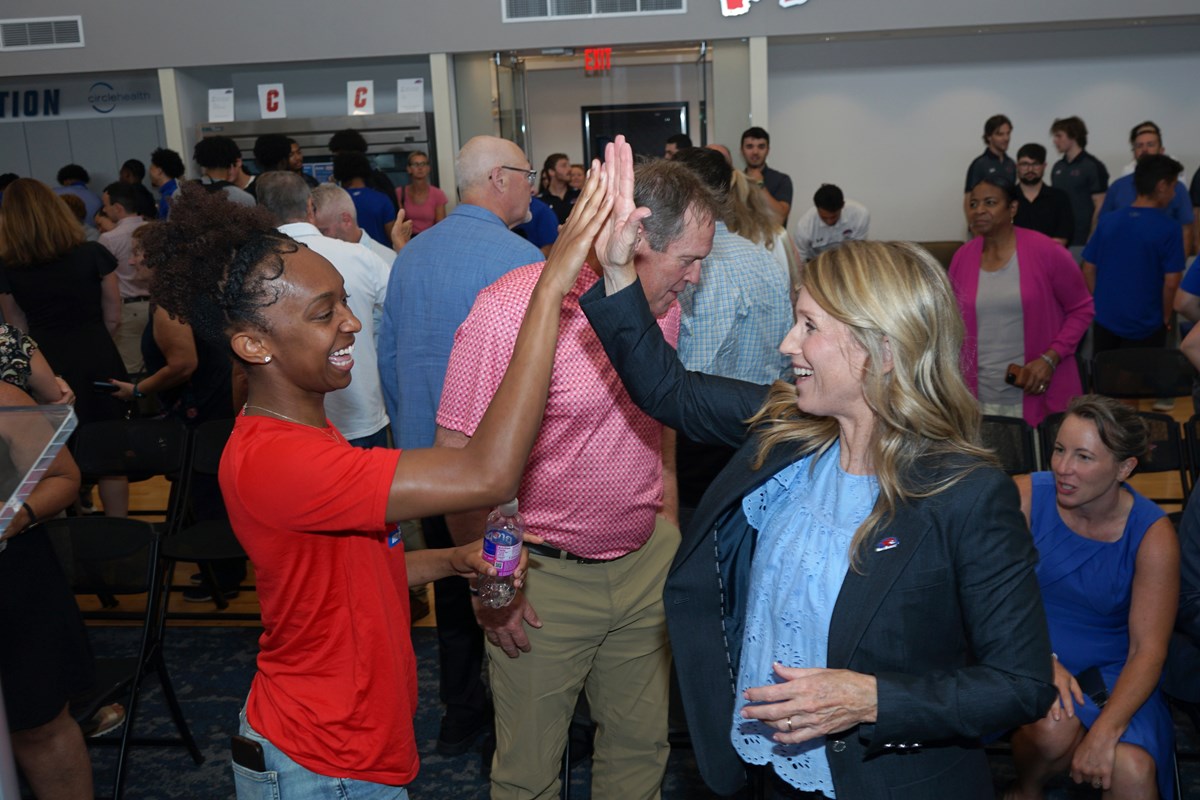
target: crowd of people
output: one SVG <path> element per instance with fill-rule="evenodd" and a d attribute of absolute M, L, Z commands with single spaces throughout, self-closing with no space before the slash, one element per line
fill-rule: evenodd
<path fill-rule="evenodd" d="M 1200 319 L 1200 272 L 1179 279 L 1196 240 L 1192 199 L 1153 122 L 1132 129 L 1130 174 L 1110 184 L 1078 118 L 1055 120 L 1050 132 L 1061 157 L 1045 185 L 1046 148 L 1030 142 L 1008 157 L 1013 124 L 999 114 L 984 123 L 985 150 L 968 168 L 963 207 L 971 235 L 946 268 L 915 244 L 869 240 L 870 212 L 833 183 L 816 183 L 811 207 L 793 215 L 793 178 L 768 166 L 770 134 L 758 126 L 743 132 L 738 169 L 729 148 L 672 135 L 661 157 L 636 161 L 623 136 L 587 167 L 555 152 L 537 170 L 516 143 L 485 135 L 467 141 L 455 158 L 457 204 L 431 183 L 428 153 L 409 152 L 400 189 L 370 161 L 362 134 L 343 130 L 329 140 L 334 180 L 317 185 L 296 142 L 274 134 L 256 140 L 251 175 L 234 140 L 214 135 L 195 144 L 200 180 L 187 181 L 181 156 L 161 148 L 94 195 L 82 166 L 64 166 L 55 189 L 25 177 L 0 186 L 0 373 L 25 402 L 74 403 L 81 422 L 121 418 L 146 397 L 186 424 L 235 417 L 219 476 L 224 508 L 254 568 L 264 633 L 239 733 L 262 748 L 264 763 L 233 765 L 239 798 L 299 797 L 345 790 L 401 800 L 416 772 L 416 667 L 408 632 L 410 589 L 434 582 L 439 646 L 440 754 L 463 755 L 489 733 L 492 798 L 557 797 L 563 753 L 583 695 L 594 727 L 593 796 L 656 798 L 664 777 L 673 669 L 701 775 L 714 791 L 732 795 L 753 779 L 769 798 L 993 796 L 983 741 L 1010 734 L 1018 777 L 1005 796 L 1032 799 L 1059 773 L 1118 798 L 1171 797 L 1173 730 L 1160 682 L 1169 652 L 1198 653 L 1200 513 L 1185 517 L 1182 591 L 1179 540 L 1162 511 L 1126 483 L 1148 452 L 1146 424 L 1124 404 L 1083 392 L 1077 352 L 1170 344 L 1173 318 Z M 75 756 L 81 739 L 65 705 L 87 667 L 74 617 L 53 660 L 82 660 L 10 720 L 18 760 L 35 784 L 77 774 L 45 771 L 36 742 L 59 736 Z M 480 604 L 473 582 L 492 571 L 479 546 L 489 507 L 518 496 L 529 531 L 514 602 L 497 610 Z M 982 413 L 1041 421 L 1064 414 L 1045 472 L 1010 480 L 979 441 Z M 33 542 L 37 520 L 68 506 L 80 479 L 65 455 L 3 538 Z M 218 564 L 218 586 L 190 589 L 194 602 L 237 594 L 245 562 Z M 128 484 L 105 476 L 97 486 L 105 514 L 127 514 Z M 30 677 L 0 658 L 6 702 Z M 418 520 L 427 549 L 408 548 L 396 526 Z M 1200 334 L 1187 335 L 1184 352 L 1200 351 Z"/>

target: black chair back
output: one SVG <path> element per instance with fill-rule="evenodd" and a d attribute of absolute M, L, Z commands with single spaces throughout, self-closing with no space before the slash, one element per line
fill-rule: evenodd
<path fill-rule="evenodd" d="M 1031 473 L 1037 471 L 1038 465 L 1034 443 L 1034 431 L 1021 418 L 986 415 L 982 419 L 981 435 L 984 446 L 996 453 L 1003 469 L 1010 475 Z"/>
<path fill-rule="evenodd" d="M 134 482 L 160 475 L 172 480 L 167 509 L 142 509 L 130 511 L 131 515 L 165 515 L 163 530 L 173 530 L 179 523 L 179 507 L 184 491 L 183 480 L 188 454 L 188 431 L 179 421 L 170 419 L 134 419 L 95 422 L 80 426 L 75 433 L 72 453 L 86 481 L 105 476 L 123 476 Z"/>
<path fill-rule="evenodd" d="M 1193 379 L 1197 371 L 1179 350 L 1162 348 L 1130 348 L 1097 353 L 1092 360 L 1090 372 L 1092 391 L 1111 397 L 1140 399 L 1171 398 L 1191 395 Z"/>

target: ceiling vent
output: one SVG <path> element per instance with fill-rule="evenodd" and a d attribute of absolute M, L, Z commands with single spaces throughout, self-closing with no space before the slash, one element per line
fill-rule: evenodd
<path fill-rule="evenodd" d="M 616 16 L 686 12 L 686 0 L 503 0 L 503 22 L 510 22 L 570 18 Z"/>
<path fill-rule="evenodd" d="M 18 51 L 83 47 L 82 16 L 69 16 L 34 19 L 14 19 L 0 20 L 0 51 Z"/>

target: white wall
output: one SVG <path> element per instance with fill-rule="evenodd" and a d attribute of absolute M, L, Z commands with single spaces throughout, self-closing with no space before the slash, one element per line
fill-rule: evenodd
<path fill-rule="evenodd" d="M 689 0 L 687 13 L 585 18 L 572 16 L 552 21 L 502 23 L 502 0 L 442 0 L 433 4 L 390 0 L 300 3 L 289 0 L 208 0 L 186 3 L 157 0 L 111 0 L 91 3 L 78 0 L 4 0 L 1 13 L 6 19 L 82 14 L 86 47 L 0 53 L 0 74 L 26 75 L 225 64 L 378 57 L 437 52 L 456 53 L 642 43 L 731 39 L 753 36 L 820 35 L 872 31 L 1035 24 L 1068 25 L 1094 20 L 1167 19 L 1198 15 L 1196 0 L 1052 0 L 1040 2 L 965 2 L 961 0 L 817 0 L 785 9 L 773 0 L 757 0 L 743 16 L 723 17 L 719 0 Z"/>
<path fill-rule="evenodd" d="M 700 84 L 698 68 L 694 63 L 632 66 L 614 66 L 608 76 L 585 78 L 581 69 L 528 70 L 527 75 L 528 108 L 533 152 L 528 155 L 535 167 L 539 167 L 546 156 L 555 152 L 565 152 L 575 164 L 581 161 L 583 153 L 583 137 L 581 108 L 586 106 L 688 101 L 689 132 L 695 142 L 700 142 L 699 115 Z"/>
<path fill-rule="evenodd" d="M 795 209 L 806 210 L 819 183 L 833 182 L 872 211 L 872 238 L 925 240 L 960 239 L 967 235 L 961 209 L 966 167 L 985 148 L 981 138 L 984 119 L 995 113 L 1006 113 L 1015 123 L 1010 156 L 1025 142 L 1041 142 L 1056 160 L 1048 129 L 1055 117 L 1078 115 L 1089 125 L 1089 150 L 1104 162 L 1115 178 L 1129 160 L 1128 133 L 1133 124 L 1151 118 L 1162 126 L 1167 151 L 1185 164 L 1188 179 L 1200 163 L 1200 108 L 1195 87 L 1200 68 L 1200 27 L 1181 26 L 1173 29 L 1014 34 L 770 46 L 771 165 L 792 175 L 796 188 Z"/>

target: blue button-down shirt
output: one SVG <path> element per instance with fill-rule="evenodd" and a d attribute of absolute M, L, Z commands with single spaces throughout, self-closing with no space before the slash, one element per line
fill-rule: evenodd
<path fill-rule="evenodd" d="M 729 231 L 723 222 L 717 220 L 712 249 L 701 265 L 699 282 L 678 295 L 681 313 L 678 353 L 687 370 L 728 377 L 759 384 L 768 384 L 784 376 L 789 368 L 789 360 L 777 350 L 793 323 L 788 273 L 770 252 L 763 247 Z"/>
<path fill-rule="evenodd" d="M 479 206 L 460 204 L 441 222 L 411 240 L 399 254 L 392 269 L 378 343 L 378 359 L 384 397 L 398 448 L 430 447 L 433 443 L 442 387 L 456 330 L 467 316 L 479 291 L 512 269 L 545 260 L 537 248 L 509 230 L 498 216 Z"/>

